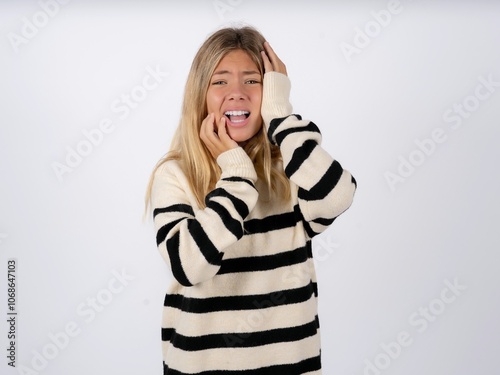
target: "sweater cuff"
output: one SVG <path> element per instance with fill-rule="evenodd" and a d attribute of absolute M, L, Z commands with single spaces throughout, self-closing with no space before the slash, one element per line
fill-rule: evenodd
<path fill-rule="evenodd" d="M 217 159 L 217 162 L 220 167 L 222 171 L 221 179 L 229 177 L 239 177 L 251 180 L 255 183 L 257 179 L 257 175 L 253 164 L 251 160 L 247 154 L 242 147 L 236 147 L 238 148 L 231 149 L 220 154 Z"/>
<path fill-rule="evenodd" d="M 265 124 L 268 129 L 272 119 L 285 117 L 292 114 L 292 107 L 289 101 L 291 86 L 289 78 L 284 74 L 272 71 L 264 74 L 263 95 L 261 113 Z"/>

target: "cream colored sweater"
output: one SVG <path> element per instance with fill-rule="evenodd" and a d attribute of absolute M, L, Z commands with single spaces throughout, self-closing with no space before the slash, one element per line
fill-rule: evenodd
<path fill-rule="evenodd" d="M 215 188 L 206 198 L 206 209 L 199 208 L 185 176 L 176 161 L 168 161 L 158 169 L 154 180 L 152 198 L 158 249 L 170 268 L 175 279 L 165 295 L 162 328 L 164 374 L 242 375 L 247 374 L 321 374 L 319 321 L 317 310 L 317 286 L 311 247 L 311 238 L 326 229 L 334 219 L 350 206 L 356 187 L 355 179 L 320 146 L 321 136 L 316 125 L 292 113 L 289 102 L 290 82 L 287 76 L 273 71 L 264 75 L 262 114 L 270 141 L 280 146 L 285 171 L 291 182 L 292 196 L 290 201 L 269 201 L 257 176 L 253 164 L 241 147 L 222 153 L 217 161 L 223 173 Z"/>

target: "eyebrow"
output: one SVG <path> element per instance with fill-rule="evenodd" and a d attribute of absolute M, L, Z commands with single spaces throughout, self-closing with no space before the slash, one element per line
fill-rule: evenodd
<path fill-rule="evenodd" d="M 252 70 L 248 71 L 242 71 L 243 75 L 251 75 L 255 74 L 260 75 L 260 72 Z M 231 74 L 231 72 L 227 70 L 222 70 L 220 71 L 214 72 L 213 75 L 218 75 Z"/>

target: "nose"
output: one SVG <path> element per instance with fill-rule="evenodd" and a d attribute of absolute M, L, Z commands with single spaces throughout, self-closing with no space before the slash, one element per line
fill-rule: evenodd
<path fill-rule="evenodd" d="M 245 89 L 244 84 L 243 84 L 239 82 L 232 83 L 229 88 L 228 99 L 233 100 L 242 100 L 246 98 Z"/>

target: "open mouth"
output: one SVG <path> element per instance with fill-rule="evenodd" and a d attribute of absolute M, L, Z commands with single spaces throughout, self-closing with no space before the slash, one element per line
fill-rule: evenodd
<path fill-rule="evenodd" d="M 227 111 L 223 114 L 227 117 L 231 123 L 236 124 L 244 122 L 250 115 L 250 112 L 246 111 Z"/>

